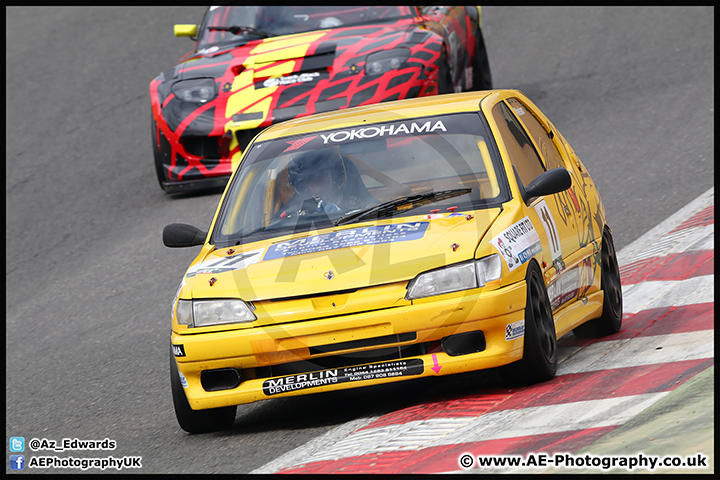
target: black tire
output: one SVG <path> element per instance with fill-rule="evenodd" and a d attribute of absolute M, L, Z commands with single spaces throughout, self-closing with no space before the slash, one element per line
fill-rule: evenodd
<path fill-rule="evenodd" d="M 572 333 L 581 338 L 597 338 L 618 332 L 622 325 L 623 305 L 621 281 L 616 253 L 610 232 L 606 228 L 603 232 L 601 254 L 601 288 L 603 292 L 603 309 L 601 317 L 587 322 L 574 329 Z"/>
<path fill-rule="evenodd" d="M 472 90 L 488 90 L 492 89 L 492 80 L 488 56 L 481 28 L 478 28 L 476 35 L 476 52 L 472 60 L 473 74 L 473 83 Z"/>
<path fill-rule="evenodd" d="M 157 178 L 160 188 L 164 191 L 166 190 L 164 183 L 167 179 L 165 175 L 165 168 L 162 162 L 162 157 L 159 146 L 157 142 L 156 134 L 157 130 L 157 124 L 153 118 L 151 121 L 151 130 L 152 137 L 151 137 L 156 174 Z"/>
<path fill-rule="evenodd" d="M 203 410 L 193 410 L 190 406 L 182 387 L 175 359 L 171 351 L 170 358 L 171 382 L 172 395 L 175 412 L 180 427 L 185 431 L 192 434 L 212 432 L 230 428 L 233 424 L 235 419 L 237 406 L 232 406 Z"/>
<path fill-rule="evenodd" d="M 534 261 L 529 264 L 526 275 L 527 295 L 525 314 L 525 329 L 523 358 L 519 361 L 505 367 L 503 374 L 510 382 L 525 385 L 533 384 L 548 380 L 554 377 L 557 371 L 557 344 L 555 326 L 548 294 L 540 269 Z"/>
<path fill-rule="evenodd" d="M 454 93 L 454 89 L 453 85 L 452 76 L 445 52 L 443 51 L 440 58 L 440 62 L 438 72 L 438 94 L 443 94 Z"/>

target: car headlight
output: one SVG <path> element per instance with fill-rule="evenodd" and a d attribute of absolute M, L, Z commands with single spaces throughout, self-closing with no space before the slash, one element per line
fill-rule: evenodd
<path fill-rule="evenodd" d="M 496 254 L 493 254 L 489 256 L 475 261 L 476 273 L 479 287 L 485 286 L 488 283 L 500 279 L 502 271 L 502 264 L 500 255 Z"/>
<path fill-rule="evenodd" d="M 367 56 L 366 60 L 365 71 L 366 75 L 378 75 L 388 71 L 397 69 L 411 56 L 411 50 L 407 48 L 398 48 L 374 53 Z"/>
<path fill-rule="evenodd" d="M 253 308 L 244 301 L 236 299 L 229 299 L 225 300 L 178 300 L 176 308 L 176 319 L 178 324 L 197 327 L 238 323 L 249 323 L 255 321 L 256 317 L 253 312 Z"/>
<path fill-rule="evenodd" d="M 181 100 L 188 102 L 204 103 L 213 99 L 217 96 L 217 90 L 215 81 L 210 78 L 202 78 L 198 79 L 182 80 L 172 85 L 171 91 Z"/>
<path fill-rule="evenodd" d="M 420 274 L 409 283 L 406 299 L 409 300 L 443 294 L 485 286 L 489 282 L 500 279 L 502 266 L 499 254 L 494 254 L 481 259 L 465 262 Z"/>

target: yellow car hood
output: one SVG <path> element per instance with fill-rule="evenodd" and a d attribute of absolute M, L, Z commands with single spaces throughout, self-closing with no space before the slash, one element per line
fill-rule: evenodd
<path fill-rule="evenodd" d="M 502 209 L 495 208 L 477 211 L 415 216 L 379 222 L 354 224 L 281 237 L 237 247 L 214 250 L 196 260 L 186 274 L 183 298 L 240 298 L 247 301 L 253 301 L 321 294 L 409 280 L 421 272 L 474 258 L 478 243 Z"/>

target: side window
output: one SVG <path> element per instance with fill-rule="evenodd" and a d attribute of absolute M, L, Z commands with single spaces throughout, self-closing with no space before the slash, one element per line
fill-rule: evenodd
<path fill-rule="evenodd" d="M 561 157 L 555 145 L 540 122 L 536 118 L 533 112 L 529 109 L 516 98 L 507 99 L 507 101 L 517 117 L 523 124 L 540 150 L 542 158 L 545 162 L 547 169 L 559 167 L 564 167 Z"/>
<path fill-rule="evenodd" d="M 526 186 L 539 175 L 545 171 L 544 167 L 536 151 L 521 125 L 502 101 L 493 107 L 492 111 L 494 119 L 498 126 L 504 143 L 510 157 L 510 160 L 517 172 L 523 185 Z"/>

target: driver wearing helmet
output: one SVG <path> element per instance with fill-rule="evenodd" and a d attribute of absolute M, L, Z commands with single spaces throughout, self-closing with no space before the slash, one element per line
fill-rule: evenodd
<path fill-rule="evenodd" d="M 288 165 L 289 182 L 296 194 L 289 203 L 289 207 L 281 215 L 282 219 L 288 216 L 307 214 L 315 211 L 319 212 L 332 213 L 338 212 L 342 214 L 361 209 L 376 201 L 368 192 L 356 168 L 349 159 L 344 159 L 335 147 L 299 153 L 292 158 Z"/>

